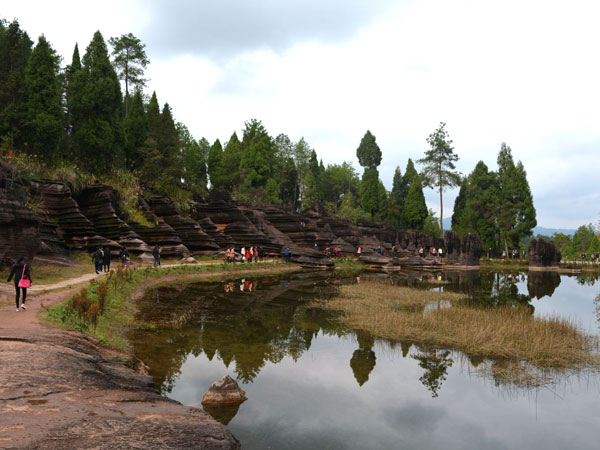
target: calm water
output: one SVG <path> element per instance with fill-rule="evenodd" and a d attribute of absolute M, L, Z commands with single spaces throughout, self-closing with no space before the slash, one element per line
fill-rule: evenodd
<path fill-rule="evenodd" d="M 247 449 L 599 449 L 597 431 L 600 424 L 600 376 L 576 375 L 556 380 L 555 384 L 530 390 L 500 383 L 478 371 L 486 362 L 471 359 L 458 352 L 407 343 L 381 341 L 345 330 L 334 313 L 305 307 L 316 296 L 325 297 L 335 292 L 337 284 L 357 280 L 334 278 L 328 273 L 302 273 L 288 278 L 231 280 L 225 283 L 201 283 L 150 290 L 142 302 L 140 316 L 152 325 L 132 337 L 136 354 L 148 364 L 157 383 L 168 396 L 188 405 L 198 406 L 209 385 L 227 373 L 238 380 L 250 399 L 236 409 L 210 412 L 228 427 Z M 382 282 L 423 287 L 423 279 L 443 277 L 449 283 L 434 289 L 467 292 L 472 300 L 491 304 L 528 303 L 535 315 L 556 314 L 572 318 L 593 334 L 600 331 L 596 311 L 600 287 L 595 278 L 568 277 L 550 273 L 532 273 L 529 279 L 522 273 L 461 272 L 442 275 L 418 273 L 377 276 Z"/>

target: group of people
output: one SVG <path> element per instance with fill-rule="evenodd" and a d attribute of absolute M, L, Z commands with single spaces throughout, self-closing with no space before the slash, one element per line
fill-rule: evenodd
<path fill-rule="evenodd" d="M 332 247 L 334 248 L 327 247 L 325 250 L 327 257 L 332 258 L 341 258 L 342 256 L 342 252 L 340 248 L 338 247 Z"/>
<path fill-rule="evenodd" d="M 433 246 L 428 248 L 421 246 L 419 249 L 419 256 L 422 257 L 430 256 L 433 257 L 443 257 L 444 251 L 441 247 L 437 249 Z"/>
<path fill-rule="evenodd" d="M 91 259 L 95 266 L 95 270 L 96 274 L 103 272 L 109 272 L 110 270 L 111 255 L 109 247 L 104 247 L 103 249 L 99 247 L 96 251 L 92 253 Z"/>
<path fill-rule="evenodd" d="M 589 261 L 593 264 L 598 263 L 596 262 L 600 261 L 600 253 L 590 253 L 589 257 Z M 582 252 L 581 255 L 581 259 L 582 263 L 584 263 L 588 260 L 587 255 L 585 252 Z"/>
<path fill-rule="evenodd" d="M 240 258 L 242 263 L 246 262 L 248 263 L 262 261 L 265 255 L 264 250 L 262 246 L 250 246 L 248 247 L 242 247 L 240 250 Z M 234 247 L 226 248 L 226 263 L 234 263 L 236 258 L 236 252 Z"/>

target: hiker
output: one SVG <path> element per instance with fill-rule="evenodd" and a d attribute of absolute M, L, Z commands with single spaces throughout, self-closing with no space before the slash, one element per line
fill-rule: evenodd
<path fill-rule="evenodd" d="M 103 257 L 103 269 L 106 273 L 110 271 L 110 266 L 111 258 L 110 249 L 107 247 L 104 248 Z"/>
<path fill-rule="evenodd" d="M 123 246 L 120 250 L 119 252 L 119 256 L 121 259 L 123 266 L 125 266 L 129 257 L 129 254 L 127 248 Z"/>
<path fill-rule="evenodd" d="M 26 302 L 27 288 L 30 287 L 32 282 L 30 268 L 25 262 L 25 258 L 21 256 L 12 268 L 7 282 L 10 282 L 14 275 L 14 282 L 16 294 L 15 298 L 16 304 L 16 311 L 19 312 L 19 305 L 20 295 L 22 291 L 22 300 L 21 309 L 26 310 Z"/>
<path fill-rule="evenodd" d="M 226 258 L 225 262 L 228 263 L 230 262 L 231 254 L 231 249 L 229 248 L 227 248 L 226 253 Z"/>
<path fill-rule="evenodd" d="M 256 264 L 258 261 L 259 252 L 258 251 L 258 247 L 256 246 L 254 246 L 254 260 Z"/>
<path fill-rule="evenodd" d="M 421 247 L 419 248 L 419 252 L 418 252 L 420 257 L 423 257 L 424 255 L 424 251 L 423 247 Z"/>
<path fill-rule="evenodd" d="M 154 258 L 154 267 L 160 266 L 161 265 L 160 258 L 160 247 L 156 243 L 154 247 L 152 253 L 152 254 Z"/>
<path fill-rule="evenodd" d="M 102 271 L 102 267 L 103 261 L 104 258 L 103 253 L 100 248 L 96 248 L 98 249 L 92 254 L 91 258 L 94 263 L 95 267 L 95 273 L 98 274 Z"/>
<path fill-rule="evenodd" d="M 362 247 L 360 246 L 358 246 L 357 251 L 357 258 L 361 259 L 360 258 L 362 253 Z"/>
<path fill-rule="evenodd" d="M 289 247 L 286 247 L 284 251 L 285 260 L 289 262 L 291 257 L 291 253 Z"/>
<path fill-rule="evenodd" d="M 246 252 L 245 247 L 242 247 L 241 250 L 241 262 L 244 263 L 246 258 Z"/>
<path fill-rule="evenodd" d="M 250 248 L 246 250 L 246 259 L 248 263 L 250 263 L 252 262 L 253 254 L 253 247 L 251 246 Z"/>

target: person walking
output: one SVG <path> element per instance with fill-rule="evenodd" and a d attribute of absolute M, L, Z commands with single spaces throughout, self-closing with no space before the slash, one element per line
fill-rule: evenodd
<path fill-rule="evenodd" d="M 123 266 L 125 266 L 129 257 L 129 253 L 127 248 L 123 246 L 120 250 L 119 252 L 119 256 L 121 259 Z"/>
<path fill-rule="evenodd" d="M 99 248 L 98 247 L 94 253 L 93 252 L 91 258 L 94 264 L 95 268 L 95 273 L 98 274 L 102 271 L 103 258 L 103 253 L 101 249 Z"/>
<path fill-rule="evenodd" d="M 104 249 L 103 258 L 103 269 L 105 272 L 109 272 L 110 270 L 111 255 L 109 247 L 105 247 Z"/>
<path fill-rule="evenodd" d="M 154 247 L 152 253 L 152 254 L 154 258 L 154 267 L 160 266 L 161 265 L 160 258 L 160 247 L 156 243 Z"/>
<path fill-rule="evenodd" d="M 258 258 L 259 254 L 258 247 L 256 246 L 254 246 L 254 260 L 256 264 L 258 262 Z"/>
<path fill-rule="evenodd" d="M 362 247 L 360 246 L 358 246 L 357 251 L 357 258 L 361 259 L 360 258 L 362 253 Z"/>
<path fill-rule="evenodd" d="M 21 309 L 26 310 L 26 302 L 27 288 L 31 286 L 32 281 L 30 268 L 25 262 L 25 257 L 20 257 L 17 262 L 12 268 L 7 281 L 9 283 L 14 276 L 14 282 L 16 294 L 15 298 L 16 304 L 16 311 L 19 312 L 19 304 L 21 291 L 22 293 L 22 300 Z"/>

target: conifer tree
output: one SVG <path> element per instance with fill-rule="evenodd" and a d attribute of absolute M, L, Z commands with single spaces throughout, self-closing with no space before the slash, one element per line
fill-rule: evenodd
<path fill-rule="evenodd" d="M 537 224 L 535 210 L 525 171 L 521 163 L 515 166 L 510 147 L 503 142 L 498 157 L 498 200 L 497 219 L 500 241 L 507 253 L 509 245 L 513 247 L 517 247 L 521 238 L 530 235 L 533 227 Z"/>
<path fill-rule="evenodd" d="M 145 110 L 141 91 L 137 89 L 132 98 L 129 114 L 123 120 L 125 136 L 125 151 L 127 167 L 133 170 L 139 169 L 143 163 L 143 149 L 148 137 L 149 129 L 148 121 Z"/>
<path fill-rule="evenodd" d="M 424 165 L 423 176 L 423 181 L 426 187 L 434 187 L 439 191 L 440 201 L 440 233 L 443 238 L 443 191 L 447 188 L 459 185 L 460 181 L 460 174 L 455 171 L 455 163 L 458 159 L 457 155 L 453 153 L 452 140 L 449 139 L 448 133 L 445 129 L 445 123 L 440 121 L 440 126 L 426 139 L 431 148 L 425 152 L 425 157 L 417 161 Z"/>
<path fill-rule="evenodd" d="M 403 176 L 398 165 L 395 170 L 393 179 L 392 190 L 390 194 L 390 198 L 388 216 L 393 226 L 400 228 L 402 224 L 402 218 L 405 199 L 403 191 Z"/>
<path fill-rule="evenodd" d="M 30 151 L 40 156 L 47 161 L 56 161 L 58 157 L 58 147 L 62 136 L 63 116 L 60 87 L 58 78 L 59 60 L 57 54 L 42 34 L 31 54 L 25 74 L 26 108 L 26 137 L 27 145 Z"/>
<path fill-rule="evenodd" d="M 207 161 L 207 168 L 210 181 L 212 187 L 218 189 L 223 189 L 225 184 L 223 178 L 224 173 L 223 166 L 223 148 L 218 138 L 210 148 Z"/>
<path fill-rule="evenodd" d="M 156 140 L 159 133 L 159 129 L 160 125 L 161 117 L 159 104 L 157 98 L 156 92 L 154 91 L 147 106 L 146 110 L 149 129 L 149 132 L 152 138 Z"/>
<path fill-rule="evenodd" d="M 421 180 L 419 175 L 416 173 L 412 181 L 411 181 L 404 208 L 404 222 L 408 229 L 417 230 L 423 230 L 428 214 L 429 213 L 426 204 L 422 188 Z"/>
<path fill-rule="evenodd" d="M 75 74 L 82 69 L 78 45 L 75 44 L 71 62 L 65 69 L 65 98 L 64 100 L 66 108 L 64 119 L 65 119 L 64 126 L 65 131 L 63 148 L 66 155 L 79 154 L 75 146 L 74 133 L 76 124 L 81 123 L 81 119 L 75 118 L 73 110 L 73 90 L 77 90 L 77 83 L 74 82 Z M 79 94 L 76 92 L 75 97 Z"/>
<path fill-rule="evenodd" d="M 125 82 L 125 114 L 129 114 L 129 86 L 139 89 L 145 86 L 147 80 L 143 77 L 145 69 L 149 63 L 145 50 L 145 45 L 136 37 L 133 34 L 129 33 L 118 38 L 112 36 L 108 41 L 113 47 L 114 64 L 118 71 L 119 78 Z"/>
<path fill-rule="evenodd" d="M 184 166 L 184 176 L 185 184 L 190 191 L 205 193 L 207 185 L 207 178 L 206 157 L 201 148 L 200 143 L 193 138 L 185 125 L 178 123 L 177 129 L 182 149 Z"/>
<path fill-rule="evenodd" d="M 246 125 L 242 142 L 242 155 L 240 165 L 240 170 L 242 178 L 242 186 L 249 186 L 255 188 L 265 186 L 267 181 L 273 175 L 273 162 L 276 149 L 272 139 L 265 128 L 260 121 L 252 118 Z"/>
<path fill-rule="evenodd" d="M 223 182 L 223 189 L 231 189 L 234 185 L 239 186 L 241 178 L 240 175 L 240 169 L 242 154 L 242 148 L 241 143 L 236 133 L 234 132 L 228 141 L 223 151 L 223 161 L 222 159 L 223 172 L 227 175 Z"/>
<path fill-rule="evenodd" d="M 25 73 L 33 43 L 26 32 L 20 29 L 19 21 L 15 20 L 6 26 L 4 22 L 0 28 L 0 137 L 7 145 L 21 148 L 23 141 L 23 132 L 26 120 L 25 87 Z"/>
<path fill-rule="evenodd" d="M 82 69 L 76 72 L 73 76 L 71 95 L 72 112 L 74 121 L 74 132 L 81 162 L 89 169 L 93 171 L 107 171 L 124 163 L 124 138 L 122 126 L 122 98 L 119 81 L 112 65 L 109 60 L 107 48 L 101 33 L 97 31 L 87 48 L 84 56 Z"/>
<path fill-rule="evenodd" d="M 361 182 L 360 193 L 360 200 L 362 209 L 369 214 L 372 221 L 381 208 L 381 202 L 379 184 L 379 174 L 377 168 L 381 162 L 381 151 L 376 142 L 375 136 L 367 129 L 356 152 L 357 157 L 361 166 L 365 168 Z"/>

